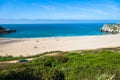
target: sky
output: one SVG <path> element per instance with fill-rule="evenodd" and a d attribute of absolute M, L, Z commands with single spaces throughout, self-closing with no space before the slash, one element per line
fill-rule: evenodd
<path fill-rule="evenodd" d="M 120 20 L 120 0 L 0 0 L 0 19 L 64 19 L 81 20 Z"/>

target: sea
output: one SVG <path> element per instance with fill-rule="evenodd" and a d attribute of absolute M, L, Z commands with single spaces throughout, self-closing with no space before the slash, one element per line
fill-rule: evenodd
<path fill-rule="evenodd" d="M 0 38 L 37 38 L 52 37 L 63 37 L 78 36 L 88 36 L 101 35 L 105 35 L 109 34 L 107 33 L 100 32 L 100 28 L 105 24 L 103 23 L 63 23 L 63 24 L 62 23 L 58 24 L 1 24 L 0 26 L 2 26 L 7 29 L 13 29 L 17 31 L 9 34 L 0 35 Z"/>

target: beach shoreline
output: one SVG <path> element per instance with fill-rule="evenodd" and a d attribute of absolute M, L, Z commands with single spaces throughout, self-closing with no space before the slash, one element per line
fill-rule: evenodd
<path fill-rule="evenodd" d="M 66 51 L 77 50 L 96 49 L 101 48 L 105 48 L 120 47 L 120 34 L 116 34 L 112 35 L 112 34 L 110 35 L 102 35 L 98 36 L 100 35 L 90 36 L 76 36 L 60 37 L 54 37 L 38 38 L 0 38 L 0 56 L 4 56 L 8 55 L 15 56 L 29 56 L 39 54 L 46 52 L 55 51 Z"/>

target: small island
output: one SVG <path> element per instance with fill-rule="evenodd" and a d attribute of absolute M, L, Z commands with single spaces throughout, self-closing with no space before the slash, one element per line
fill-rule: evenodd
<path fill-rule="evenodd" d="M 120 24 L 104 24 L 102 28 L 99 29 L 101 30 L 99 31 L 104 32 L 117 33 L 120 33 Z"/>
<path fill-rule="evenodd" d="M 16 30 L 6 29 L 1 26 L 0 27 L 0 34 L 5 34 L 9 33 L 16 32 Z"/>

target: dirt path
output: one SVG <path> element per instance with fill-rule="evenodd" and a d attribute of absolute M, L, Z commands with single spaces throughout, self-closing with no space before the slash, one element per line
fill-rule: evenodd
<path fill-rule="evenodd" d="M 10 61 L 4 61 L 0 62 L 0 64 L 4 64 L 7 63 L 5 64 L 12 63 L 20 63 L 19 60 L 14 60 Z M 52 53 L 48 54 L 44 54 L 43 56 L 54 56 L 60 54 L 58 53 Z M 35 57 L 37 58 L 33 58 L 23 59 L 21 60 L 25 60 L 30 61 L 38 58 L 40 57 Z"/>
<path fill-rule="evenodd" d="M 5 64 L 12 63 L 20 63 L 19 60 L 14 60 L 10 61 L 6 61 L 0 62 L 0 64 L 4 64 L 7 63 Z M 29 58 L 27 59 L 22 59 L 25 60 L 30 61 L 34 59 L 37 59 L 35 58 Z"/>

